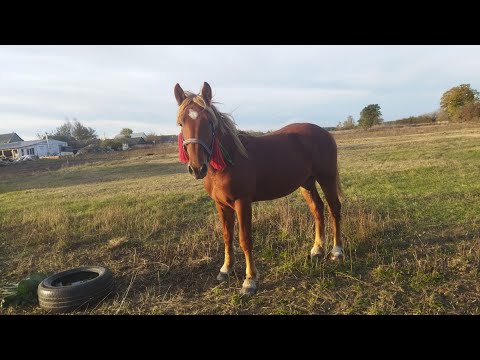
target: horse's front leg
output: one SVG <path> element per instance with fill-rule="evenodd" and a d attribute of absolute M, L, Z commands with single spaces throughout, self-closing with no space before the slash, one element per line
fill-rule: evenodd
<path fill-rule="evenodd" d="M 251 200 L 247 199 L 239 199 L 235 201 L 235 211 L 236 211 L 239 224 L 239 230 L 240 244 L 245 256 L 246 264 L 246 277 L 241 290 L 241 294 L 246 295 L 252 295 L 257 291 L 258 272 L 255 266 L 253 258 L 253 250 L 251 225 L 252 217 L 252 207 Z"/>
<path fill-rule="evenodd" d="M 225 252 L 224 263 L 217 277 L 217 280 L 222 282 L 227 280 L 229 275 L 232 273 L 235 259 L 234 258 L 234 249 L 233 245 L 234 229 L 235 213 L 233 209 L 229 207 L 220 204 L 216 201 L 216 207 L 219 215 L 222 222 L 224 245 L 225 245 Z"/>

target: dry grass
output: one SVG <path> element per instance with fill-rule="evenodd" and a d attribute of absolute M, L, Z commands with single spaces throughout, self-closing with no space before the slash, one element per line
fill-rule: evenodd
<path fill-rule="evenodd" d="M 0 169 L 0 283 L 7 286 L 37 271 L 51 272 L 88 264 L 104 265 L 112 269 L 117 283 L 115 293 L 103 303 L 78 313 L 95 314 L 479 314 L 480 225 L 480 128 L 466 125 L 424 127 L 336 133 L 342 181 L 346 196 L 342 209 L 346 255 L 345 263 L 337 265 L 324 261 L 313 262 L 306 257 L 314 237 L 313 220 L 298 192 L 276 201 L 256 203 L 253 212 L 253 227 L 256 258 L 261 277 L 259 293 L 248 301 L 237 294 L 244 277 L 244 259 L 237 240 L 235 273 L 226 284 L 217 284 L 215 277 L 223 261 L 223 241 L 214 206 L 200 182 L 195 181 L 177 161 L 174 147 L 93 157 L 76 163 L 52 160 L 43 169 L 35 162 Z M 44 314 L 38 306 L 1 309 L 4 314 Z"/>

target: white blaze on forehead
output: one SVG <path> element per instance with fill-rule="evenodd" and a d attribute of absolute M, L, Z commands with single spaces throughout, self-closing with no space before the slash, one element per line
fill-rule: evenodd
<path fill-rule="evenodd" d="M 191 109 L 189 109 L 189 117 L 193 119 L 194 121 L 197 118 L 198 114 L 197 112 Z"/>

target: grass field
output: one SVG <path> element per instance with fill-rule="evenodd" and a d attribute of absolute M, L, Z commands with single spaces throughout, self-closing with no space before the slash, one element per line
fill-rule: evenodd
<path fill-rule="evenodd" d="M 77 160 L 47 160 L 0 168 L 0 287 L 11 285 L 37 271 L 52 272 L 83 265 L 103 265 L 111 268 L 116 279 L 115 295 L 93 308 L 76 312 L 90 314 L 480 314 L 480 128 L 479 124 L 394 128 L 366 131 L 343 131 L 335 134 L 339 150 L 340 173 L 345 194 L 342 211 L 346 258 L 342 264 L 308 260 L 307 255 L 313 243 L 314 222 L 299 192 L 275 201 L 256 203 L 253 212 L 254 251 L 261 276 L 259 293 L 251 299 L 241 298 L 238 292 L 244 277 L 244 259 L 236 238 L 236 272 L 227 283 L 218 284 L 215 278 L 223 262 L 223 240 L 214 205 L 203 188 L 203 182 L 192 179 L 184 165 L 178 163 L 174 147 L 124 152 Z M 35 306 L 0 309 L 0 314 L 44 314 L 43 310 Z"/>

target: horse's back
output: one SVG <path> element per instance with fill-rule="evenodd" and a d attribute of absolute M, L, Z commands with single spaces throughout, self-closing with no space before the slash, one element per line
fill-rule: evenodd
<path fill-rule="evenodd" d="M 276 146 L 280 152 L 300 152 L 303 156 L 308 158 L 313 157 L 312 160 L 321 158 L 336 159 L 337 153 L 337 148 L 336 143 L 332 135 L 326 130 L 317 125 L 309 123 L 294 123 L 286 126 L 269 134 L 256 138 L 256 142 L 262 147 L 266 146 L 271 147 Z M 284 147 L 284 151 L 279 149 Z"/>
<path fill-rule="evenodd" d="M 285 133 L 295 133 L 305 135 L 314 135 L 327 134 L 329 135 L 328 131 L 319 126 L 315 124 L 309 123 L 293 123 L 295 124 L 290 124 L 283 127 L 275 131 L 270 134 L 264 135 L 266 136 Z"/>
<path fill-rule="evenodd" d="M 336 172 L 336 144 L 329 132 L 314 124 L 302 123 L 286 126 L 274 132 L 263 136 L 249 138 L 249 158 L 255 165 L 256 182 L 257 192 L 262 194 L 257 199 L 266 199 L 283 196 L 293 191 L 304 184 L 311 177 L 321 176 L 325 173 L 330 173 L 330 169 Z"/>

